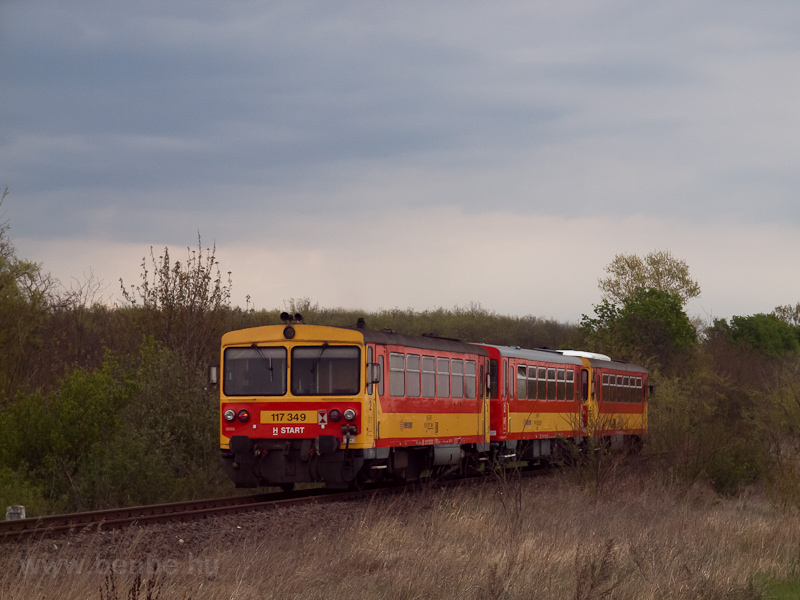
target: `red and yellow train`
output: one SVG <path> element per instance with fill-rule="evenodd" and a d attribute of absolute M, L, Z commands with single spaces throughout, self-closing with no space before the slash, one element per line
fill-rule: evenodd
<path fill-rule="evenodd" d="M 591 353 L 525 349 L 468 343 L 435 337 L 418 337 L 367 329 L 361 319 L 355 328 L 326 327 L 293 322 L 229 332 L 221 338 L 220 435 L 223 468 L 238 487 L 277 486 L 288 488 L 299 482 L 323 482 L 332 487 L 346 487 L 381 478 L 415 479 L 427 472 L 477 469 L 485 462 L 534 462 L 559 458 L 564 439 L 581 443 L 586 437 L 606 437 L 616 445 L 636 443 L 647 430 L 647 371 L 639 366 L 612 361 L 607 357 Z"/>

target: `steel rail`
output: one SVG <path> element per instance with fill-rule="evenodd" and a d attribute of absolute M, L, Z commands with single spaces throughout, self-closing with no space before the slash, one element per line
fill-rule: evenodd
<path fill-rule="evenodd" d="M 324 488 L 318 488 L 290 493 L 284 492 L 171 503 L 38 517 L 18 520 L 0 521 L 0 543 L 13 542 L 34 537 L 52 537 L 96 530 L 113 530 L 136 524 L 143 525 L 168 522 L 198 520 L 209 516 L 268 509 L 306 502 L 318 502 L 342 496 Z"/>
<path fill-rule="evenodd" d="M 135 525 L 144 526 L 158 523 L 195 521 L 214 516 L 269 510 L 302 504 L 346 501 L 382 494 L 424 489 L 452 487 L 492 481 L 491 477 L 480 474 L 463 478 L 428 480 L 379 486 L 369 486 L 361 490 L 333 490 L 325 488 L 316 488 L 304 490 L 171 503 L 57 515 L 53 515 L 17 520 L 0 521 L 0 544 L 33 539 L 50 538 L 81 533 L 115 530 Z M 533 475 L 533 472 L 519 472 L 524 476 Z"/>

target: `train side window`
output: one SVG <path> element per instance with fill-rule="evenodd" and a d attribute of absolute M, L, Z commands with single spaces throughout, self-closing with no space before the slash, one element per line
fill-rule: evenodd
<path fill-rule="evenodd" d="M 398 353 L 390 353 L 390 396 L 401 397 L 405 395 L 405 358 L 404 354 Z"/>
<path fill-rule="evenodd" d="M 426 398 L 435 398 L 435 380 L 436 376 L 435 367 L 435 358 L 431 356 L 422 356 L 422 396 Z"/>
<path fill-rule="evenodd" d="M 565 388 L 565 369 L 557 369 L 557 400 L 562 401 L 566 399 Z"/>
<path fill-rule="evenodd" d="M 508 372 L 506 381 L 507 389 L 507 395 L 508 399 L 514 399 L 514 367 L 511 363 L 508 366 Z"/>
<path fill-rule="evenodd" d="M 589 374 L 587 369 L 581 369 L 581 401 L 586 402 L 589 398 Z M 594 379 L 596 384 L 596 376 Z M 596 389 L 595 394 L 596 396 Z"/>
<path fill-rule="evenodd" d="M 547 388 L 547 400 L 556 400 L 556 368 L 548 368 L 547 373 L 547 379 L 548 383 Z"/>
<path fill-rule="evenodd" d="M 467 360 L 465 362 L 464 385 L 465 397 L 469 399 L 477 399 L 477 365 L 476 361 Z"/>
<path fill-rule="evenodd" d="M 463 376 L 463 360 L 457 359 L 451 359 L 451 398 L 463 398 L 463 389 L 464 385 Z"/>
<path fill-rule="evenodd" d="M 574 400 L 575 396 L 575 392 L 574 377 L 575 373 L 573 369 L 569 369 L 566 373 L 566 400 L 570 401 Z"/>
<path fill-rule="evenodd" d="M 637 378 L 636 381 L 636 403 L 641 403 L 643 399 L 643 391 L 642 378 Z"/>
<path fill-rule="evenodd" d="M 408 354 L 406 358 L 406 395 L 409 397 L 420 397 L 420 356 L 415 354 Z"/>
<path fill-rule="evenodd" d="M 437 397 L 442 398 L 446 398 L 450 396 L 450 373 L 449 358 L 437 358 Z"/>
<path fill-rule="evenodd" d="M 378 392 L 381 397 L 383 397 L 385 392 L 385 387 L 384 383 L 385 379 L 384 374 L 385 373 L 384 366 L 384 356 L 380 355 L 378 358 L 378 362 L 380 371 L 380 380 L 378 384 Z"/>
<path fill-rule="evenodd" d="M 545 367 L 538 367 L 538 386 L 537 384 L 538 392 L 538 400 L 547 400 L 547 379 L 546 375 L 547 371 Z"/>
<path fill-rule="evenodd" d="M 519 365 L 517 368 L 517 388 L 516 399 L 523 400 L 527 398 L 526 390 L 527 386 L 527 367 L 524 365 Z"/>
<path fill-rule="evenodd" d="M 537 388 L 536 390 L 537 382 L 536 376 L 537 374 L 537 368 L 534 366 L 529 366 L 527 376 L 527 396 L 529 400 L 536 400 Z"/>
<path fill-rule="evenodd" d="M 617 375 L 616 378 L 616 394 L 615 394 L 617 402 L 625 402 L 623 383 L 623 378 L 621 375 Z"/>
<path fill-rule="evenodd" d="M 625 395 L 625 402 L 631 403 L 631 397 L 630 378 L 626 376 L 623 379 L 623 384 Z"/>
<path fill-rule="evenodd" d="M 611 402 L 612 400 L 610 393 L 609 382 L 609 378 L 608 374 L 602 374 L 602 402 Z"/>
<path fill-rule="evenodd" d="M 502 380 L 502 387 L 499 389 L 502 389 L 504 396 L 508 397 L 507 382 L 507 360 L 503 359 Z"/>

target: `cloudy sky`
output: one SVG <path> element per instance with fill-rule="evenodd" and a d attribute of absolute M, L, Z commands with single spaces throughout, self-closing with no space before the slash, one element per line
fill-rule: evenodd
<path fill-rule="evenodd" d="M 429 309 L 477 304 L 501 314 L 539 316 L 577 323 L 601 299 L 596 280 L 616 254 L 667 250 L 687 261 L 704 292 L 689 304 L 689 313 L 704 318 L 753 314 L 800 301 L 800 2 L 786 1 L 480 1 L 331 2 L 220 0 L 4 0 L 0 7 L 0 184 L 10 188 L 2 209 L 20 256 L 37 261 L 67 285 L 92 273 L 104 281 L 106 298 L 120 299 L 118 278 L 136 284 L 143 256 L 168 246 L 173 258 L 182 259 L 201 234 L 204 246 L 215 243 L 222 270 L 233 272 L 234 302 L 243 306 L 247 294 L 256 308 L 280 308 L 288 299 L 307 297 L 325 307 Z"/>

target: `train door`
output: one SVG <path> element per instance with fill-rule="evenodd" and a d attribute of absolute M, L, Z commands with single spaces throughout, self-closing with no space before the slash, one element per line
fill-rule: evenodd
<path fill-rule="evenodd" d="M 490 442 L 491 438 L 491 407 L 492 389 L 496 389 L 497 385 L 495 374 L 495 380 L 491 380 L 491 361 L 485 358 L 481 363 L 480 372 L 479 397 L 482 405 L 479 430 L 482 434 L 484 443 Z M 487 378 L 489 378 L 488 383 L 491 385 L 487 385 Z M 497 370 L 495 365 L 495 371 Z"/>
<path fill-rule="evenodd" d="M 383 412 L 381 402 L 388 388 L 387 376 L 388 360 L 386 346 L 378 344 L 374 346 L 373 355 L 373 361 L 378 365 L 379 377 L 379 382 L 375 384 L 372 396 L 374 409 L 373 411 L 375 438 L 377 446 L 377 441 L 381 439 L 381 424 Z"/>
<path fill-rule="evenodd" d="M 480 405 L 478 424 L 478 431 L 485 439 L 486 435 L 486 429 L 488 413 L 486 408 L 490 394 L 488 392 L 486 383 L 488 374 L 489 373 L 488 366 L 483 362 L 479 362 L 480 366 L 479 370 L 479 374 L 477 394 Z"/>
<path fill-rule="evenodd" d="M 596 435 L 596 429 L 598 428 L 600 416 L 598 371 L 592 367 L 589 359 L 585 358 L 581 358 L 584 367 L 581 372 L 582 386 L 586 390 L 585 395 L 582 399 L 582 418 L 584 429 L 584 435 L 592 436 Z"/>
<path fill-rule="evenodd" d="M 502 414 L 502 422 L 501 426 L 503 439 L 507 436 L 508 432 L 507 419 L 509 400 L 508 388 L 510 384 L 507 380 L 509 376 L 510 371 L 507 365 L 507 359 L 503 359 L 503 366 L 502 385 L 499 391 L 499 400 L 502 406 L 501 416 Z"/>
<path fill-rule="evenodd" d="M 366 374 L 367 382 L 366 389 L 367 395 L 364 407 L 366 415 L 364 420 L 367 434 L 373 441 L 377 439 L 377 419 L 376 415 L 377 411 L 377 404 L 378 388 L 381 381 L 375 382 L 376 377 L 375 368 L 377 361 L 375 354 L 375 346 L 369 345 L 366 350 Z M 382 379 L 382 373 L 378 376 Z"/>
<path fill-rule="evenodd" d="M 579 406 L 580 416 L 581 434 L 586 435 L 589 425 L 589 400 L 591 395 L 589 371 L 584 367 L 581 371 L 581 393 Z"/>

